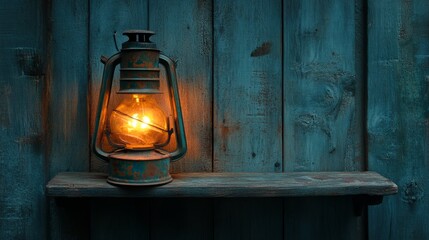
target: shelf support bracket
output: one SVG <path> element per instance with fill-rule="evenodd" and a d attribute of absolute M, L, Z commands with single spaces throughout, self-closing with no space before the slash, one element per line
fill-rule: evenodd
<path fill-rule="evenodd" d="M 372 205 L 376 205 L 381 204 L 383 200 L 383 196 L 377 195 L 358 195 L 353 197 L 354 210 L 355 216 L 362 216 L 363 211 L 367 206 Z"/>

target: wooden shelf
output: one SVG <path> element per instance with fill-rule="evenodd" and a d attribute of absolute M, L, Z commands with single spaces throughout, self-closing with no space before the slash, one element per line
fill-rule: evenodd
<path fill-rule="evenodd" d="M 397 193 L 397 187 L 395 183 L 375 172 L 307 172 L 273 173 L 189 173 L 173 174 L 174 181 L 165 185 L 153 187 L 117 187 L 106 182 L 106 175 L 101 173 L 63 172 L 54 177 L 47 185 L 47 195 L 53 197 L 169 197 L 193 197 L 197 198 L 206 197 L 210 198 L 223 197 L 292 197 L 325 196 L 341 196 L 352 195 L 380 197 Z"/>

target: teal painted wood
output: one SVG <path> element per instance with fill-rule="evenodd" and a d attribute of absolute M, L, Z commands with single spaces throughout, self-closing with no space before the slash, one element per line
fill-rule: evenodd
<path fill-rule="evenodd" d="M 284 18 L 284 139 L 284 171 L 358 171 L 364 168 L 364 150 L 362 117 L 363 101 L 363 86 L 364 80 L 362 51 L 364 42 L 362 25 L 364 18 L 362 11 L 363 1 L 357 0 L 352 4 L 347 1 L 338 0 L 322 1 L 306 1 L 294 0 L 284 2 L 283 14 Z M 285 239 L 307 239 L 307 237 L 322 239 L 360 239 L 364 237 L 363 219 L 355 217 L 351 203 L 346 199 L 330 199 L 322 201 L 308 199 L 303 201 L 286 198 L 284 220 Z M 329 211 L 324 209 L 342 208 L 345 212 Z M 342 230 L 334 231 L 332 223 L 337 223 L 334 227 Z M 303 222 L 307 223 L 305 229 L 301 226 Z"/>
<path fill-rule="evenodd" d="M 90 152 L 89 139 L 87 98 L 88 94 L 88 18 L 89 11 L 87 0 L 71 1 L 52 0 L 50 8 L 50 21 L 49 58 L 47 75 L 48 83 L 46 108 L 48 108 L 47 115 L 47 127 L 46 158 L 49 165 L 48 174 L 52 179 L 58 172 L 67 171 L 89 171 L 89 156 Z M 49 221 L 50 225 L 50 238 L 55 239 L 87 239 L 89 235 L 88 207 L 80 202 L 69 202 L 65 204 L 50 199 Z"/>
<path fill-rule="evenodd" d="M 46 31 L 46 11 L 43 1 L 34 1 L 21 0 L 12 2 L 1 1 L 0 8 L 0 96 L 0 186 L 0 239 L 47 239 L 46 201 L 44 197 L 44 186 L 46 182 L 46 162 L 44 158 L 45 145 L 46 119 L 42 117 L 46 113 L 45 102 L 46 79 L 45 74 L 46 57 L 45 53 Z"/>
<path fill-rule="evenodd" d="M 68 2 L 57 0 L 53 0 L 51 14 L 51 40 L 49 44 L 49 109 L 49 130 L 48 128 L 49 140 L 48 147 L 49 171 L 51 178 L 61 171 L 89 171 L 89 161 L 88 157 L 90 150 L 89 143 L 87 98 L 88 93 L 88 2 L 83 0 Z"/>
<path fill-rule="evenodd" d="M 213 126 L 214 130 L 214 154 L 213 164 L 215 172 L 230 171 L 282 172 L 282 166 L 282 92 L 282 88 L 281 11 L 281 1 L 226 1 L 220 0 L 214 2 L 214 121 Z"/>
<path fill-rule="evenodd" d="M 185 157 L 172 164 L 171 172 L 212 172 L 212 29 L 212 0 L 190 0 L 186 1 L 152 0 L 149 4 L 149 28 L 157 34 L 151 39 L 157 44 L 158 48 L 177 62 L 177 70 L 179 90 L 188 147 Z M 186 199 L 164 200 L 159 199 L 151 201 L 152 224 L 150 230 L 152 239 L 211 239 L 213 235 L 213 228 L 212 201 L 208 199 Z"/>
<path fill-rule="evenodd" d="M 428 92 L 429 68 L 429 2 L 424 0 L 413 1 L 369 1 L 368 24 L 368 37 L 369 41 L 368 50 L 368 111 L 367 116 L 369 151 L 368 168 L 381 172 L 392 179 L 398 184 L 400 191 L 398 195 L 388 198 L 383 205 L 369 208 L 369 218 L 368 222 L 370 239 L 429 239 L 429 234 L 427 213 L 429 209 L 428 199 L 425 193 L 429 192 L 428 149 L 428 116 L 427 111 L 429 103 Z"/>
<path fill-rule="evenodd" d="M 285 1 L 284 8 L 284 95 L 285 99 L 284 104 L 285 117 L 284 127 L 285 171 L 323 171 L 362 170 L 364 165 L 362 118 L 363 72 L 355 66 L 360 66 L 365 59 L 360 58 L 363 42 L 360 25 L 364 20 L 360 7 L 360 1 L 356 0 L 356 5 L 348 2 L 338 0 L 322 1 L 294 1 Z"/>
<path fill-rule="evenodd" d="M 282 172 L 282 108 L 281 101 L 282 97 L 281 42 L 281 1 L 237 1 L 215 0 L 214 5 L 214 55 L 213 138 L 213 171 L 218 172 L 276 172 Z M 275 199 L 258 200 L 254 199 L 237 199 L 235 200 L 219 200 L 214 202 L 214 239 L 257 239 L 261 237 L 268 239 L 281 239 L 283 235 L 281 220 L 282 216 L 282 202 Z"/>
<path fill-rule="evenodd" d="M 212 2 L 209 0 L 200 1 L 194 0 L 182 1 L 157 0 L 150 1 L 149 22 L 150 22 L 149 29 L 157 33 L 150 39 L 157 44 L 157 47 L 167 55 L 177 61 L 177 70 L 180 99 L 182 108 L 188 146 L 188 150 L 184 158 L 172 164 L 172 172 L 181 172 L 212 171 L 212 53 Z"/>
<path fill-rule="evenodd" d="M 91 138 L 92 136 L 95 120 L 95 115 L 97 107 L 102 75 L 104 65 L 99 61 L 102 55 L 109 57 L 117 52 L 114 42 L 113 37 L 114 32 L 117 31 L 117 38 L 118 48 L 121 48 L 121 43 L 127 41 L 127 37 L 121 35 L 125 30 L 134 29 L 148 29 L 148 0 L 129 1 L 109 0 L 90 0 L 90 27 L 89 46 L 90 68 L 90 105 L 89 107 L 91 114 L 90 122 L 91 126 Z M 91 171 L 107 171 L 107 164 L 92 154 L 91 157 Z M 115 74 L 115 79 L 112 88 L 118 89 L 118 81 L 119 71 L 117 67 Z M 111 102 L 115 101 L 114 96 L 112 96 Z"/>

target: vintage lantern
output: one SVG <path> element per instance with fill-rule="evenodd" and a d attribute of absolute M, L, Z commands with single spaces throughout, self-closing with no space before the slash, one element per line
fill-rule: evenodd
<path fill-rule="evenodd" d="M 154 32 L 143 30 L 130 30 L 123 33 L 130 39 L 123 43 L 120 52 L 109 58 L 102 57 L 104 68 L 94 131 L 93 146 L 96 155 L 109 163 L 109 175 L 107 181 L 112 184 L 123 185 L 155 185 L 164 184 L 172 181 L 169 171 L 170 161 L 176 161 L 186 153 L 186 141 L 180 103 L 174 62 L 158 50 L 155 43 L 150 42 L 149 38 Z M 114 72 L 115 68 L 120 62 L 120 73 L 119 90 L 115 93 L 111 93 Z M 159 64 L 163 65 L 165 69 L 167 92 L 161 91 L 160 72 Z M 175 136 L 176 144 L 170 144 L 171 135 Z M 108 104 L 113 100 L 119 102 L 115 107 Z"/>

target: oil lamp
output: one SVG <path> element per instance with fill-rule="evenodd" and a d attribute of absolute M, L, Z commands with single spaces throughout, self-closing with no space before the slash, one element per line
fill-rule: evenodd
<path fill-rule="evenodd" d="M 154 32 L 143 30 L 130 30 L 122 33 L 130 39 L 123 43 L 120 52 L 108 58 L 102 56 L 101 60 L 104 64 L 104 68 L 97 111 L 93 141 L 93 149 L 96 155 L 109 163 L 109 174 L 107 182 L 118 185 L 155 185 L 164 184 L 172 181 L 169 171 L 170 162 L 180 159 L 185 153 L 187 148 L 176 77 L 174 62 L 168 57 L 162 54 L 149 39 Z M 115 93 L 111 93 L 114 71 L 118 64 L 120 64 L 120 71 L 119 90 Z M 159 64 L 165 66 L 166 84 L 168 91 L 161 91 L 160 74 Z M 176 138 L 175 144 L 169 142 L 172 135 Z"/>

